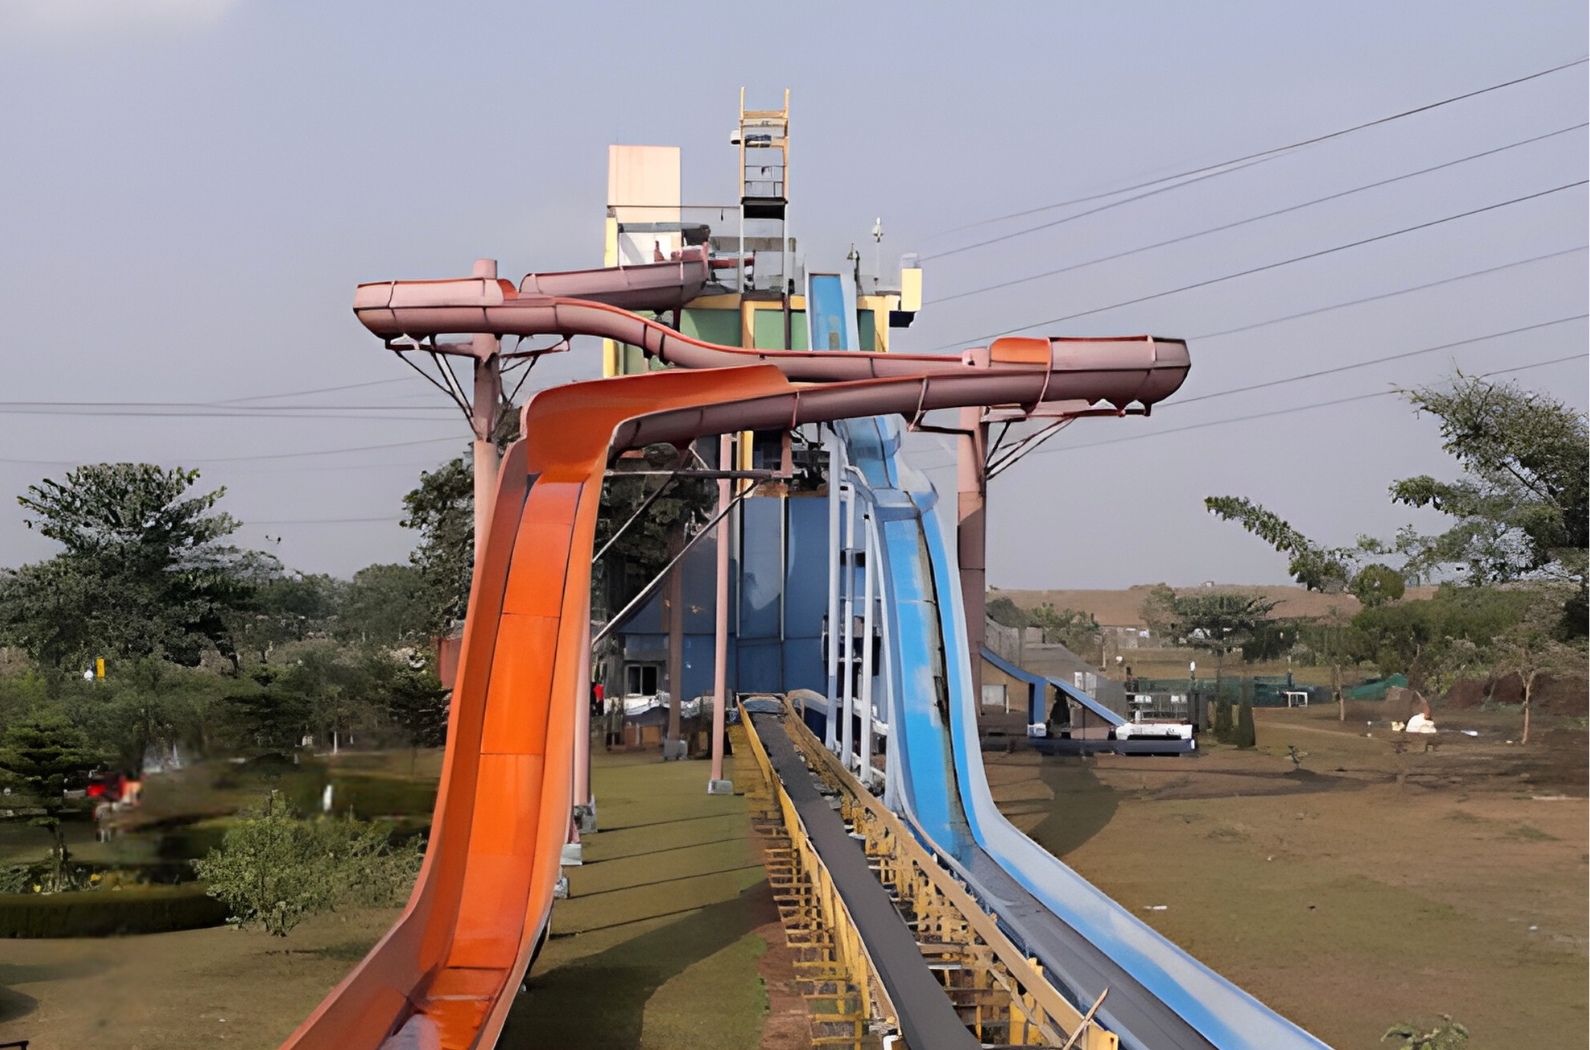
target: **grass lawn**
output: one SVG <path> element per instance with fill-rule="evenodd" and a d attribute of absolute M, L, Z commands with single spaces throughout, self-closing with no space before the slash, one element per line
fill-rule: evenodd
<path fill-rule="evenodd" d="M 768 988 L 783 980 L 789 964 L 778 965 L 783 935 L 751 830 L 745 798 L 706 795 L 707 763 L 698 761 L 660 763 L 654 753 L 607 754 L 598 749 L 592 761 L 601 832 L 584 840 L 584 866 L 570 870 L 571 897 L 554 905 L 551 935 L 510 1018 L 499 1046 L 519 1050 L 537 1048 L 750 1050 L 760 1046 L 770 1017 Z M 725 775 L 736 776 L 732 758 Z"/>

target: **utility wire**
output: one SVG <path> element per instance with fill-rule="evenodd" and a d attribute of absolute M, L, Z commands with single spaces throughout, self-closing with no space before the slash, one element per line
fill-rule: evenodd
<path fill-rule="evenodd" d="M 1396 395 L 1399 390 L 1387 390 L 1259 413 L 1213 420 L 1157 431 L 1126 436 L 1085 444 L 1069 446 L 1056 446 L 1036 452 L 1031 455 L 1043 455 L 1058 452 L 1072 451 L 1152 438 L 1217 426 L 1240 423 L 1326 407 Z M 1476 378 L 1488 378 L 1499 375 L 1511 374 L 1570 361 L 1586 361 L 1586 354 L 1579 353 L 1533 363 L 1479 374 Z"/>
<path fill-rule="evenodd" d="M 1359 298 L 1238 327 L 1188 337 L 1190 341 L 1211 339 L 1252 330 L 1340 309 L 1395 297 L 1513 268 L 1536 262 L 1585 251 L 1590 245 L 1581 245 L 1577 247 L 1544 254 L 1393 291 Z"/>
<path fill-rule="evenodd" d="M 939 304 L 1051 277 L 1250 224 L 1448 168 L 1586 128 L 1590 122 L 1582 122 L 1575 125 L 1404 174 L 1380 180 L 1297 204 L 1142 246 L 1067 265 L 1040 273 L 999 282 L 970 290 L 934 298 L 929 305 Z"/>
<path fill-rule="evenodd" d="M 346 385 L 318 388 L 278 394 L 258 395 L 212 402 L 218 405 L 228 405 L 298 396 L 303 396 L 398 383 L 406 383 L 411 381 L 407 375 L 395 378 Z"/>
<path fill-rule="evenodd" d="M 80 411 L 91 412 L 107 409 L 124 410 L 146 409 L 161 412 L 179 412 L 189 410 L 211 414 L 220 413 L 241 418 L 256 416 L 263 418 L 286 412 L 350 412 L 431 410 L 452 412 L 453 406 L 398 404 L 327 405 L 313 404 L 263 405 L 230 405 L 188 402 L 14 400 L 0 402 L 0 412 L 27 412 L 34 409 L 44 413 Z"/>
<path fill-rule="evenodd" d="M 1575 315 L 1476 337 L 1446 343 L 1417 350 L 1404 352 L 1242 387 L 1234 388 L 1194 397 L 1167 402 L 1159 408 L 1173 407 L 1293 383 L 1449 349 L 1556 326 L 1586 319 L 1590 314 L 1582 313 Z"/>
<path fill-rule="evenodd" d="M 1153 189 L 1037 225 L 999 235 L 968 245 L 920 256 L 920 261 L 925 262 L 1002 242 L 1062 225 L 1151 197 L 1176 190 L 1262 163 L 1265 160 L 1252 160 L 1238 166 L 1190 178 L 1185 181 Z"/>
<path fill-rule="evenodd" d="M 1006 335 L 1040 326 L 1059 323 L 1157 299 L 1306 261 L 1492 211 L 1586 185 L 1590 180 L 1582 179 L 1549 189 L 1380 234 L 1255 267 L 1099 307 L 1038 321 L 940 346 L 936 350 L 950 349 L 967 343 Z"/>
<path fill-rule="evenodd" d="M 1182 171 L 1125 187 L 1032 208 L 952 228 L 931 236 L 943 236 L 951 233 L 1117 195 L 1266 158 L 1330 140 L 1553 74 L 1586 63 L 1590 57 L 1582 57 L 1575 60 L 1519 77 L 1328 133 L 1238 157 Z M 975 245 L 923 257 L 924 260 L 966 250 Z"/>
<path fill-rule="evenodd" d="M 377 517 L 358 517 L 323 519 L 274 520 L 266 521 L 255 520 L 249 521 L 240 521 L 241 525 L 271 526 L 290 525 L 355 523 L 389 522 L 396 523 L 400 517 L 392 515 L 385 515 Z"/>

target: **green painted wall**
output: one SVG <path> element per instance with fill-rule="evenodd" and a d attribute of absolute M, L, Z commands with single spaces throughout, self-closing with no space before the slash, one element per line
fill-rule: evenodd
<path fill-rule="evenodd" d="M 784 349 L 783 310 L 756 310 L 754 314 L 754 346 L 759 349 Z M 793 311 L 791 315 L 791 349 L 808 350 L 808 337 L 806 319 L 803 311 Z"/>
<path fill-rule="evenodd" d="M 681 333 L 695 339 L 720 345 L 740 346 L 740 325 L 738 310 L 684 309 L 682 313 L 680 327 Z"/>

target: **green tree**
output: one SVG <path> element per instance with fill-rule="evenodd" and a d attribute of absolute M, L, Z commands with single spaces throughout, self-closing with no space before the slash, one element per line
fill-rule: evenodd
<path fill-rule="evenodd" d="M 1011 628 L 1020 629 L 1033 625 L 1031 617 L 1026 610 L 1022 609 L 1007 595 L 988 599 L 985 604 L 985 615 L 1000 625 Z"/>
<path fill-rule="evenodd" d="M 1204 502 L 1209 512 L 1225 520 L 1234 521 L 1287 556 L 1289 574 L 1307 589 L 1327 593 L 1351 592 L 1367 607 L 1402 598 L 1405 586 L 1402 573 L 1392 567 L 1370 559 L 1386 555 L 1385 545 L 1369 537 L 1360 537 L 1355 547 L 1328 547 L 1311 540 L 1275 513 L 1245 498 L 1224 496 L 1206 498 Z"/>
<path fill-rule="evenodd" d="M 1045 641 L 1059 642 L 1075 653 L 1092 654 L 1100 649 L 1101 628 L 1093 614 L 1067 608 L 1058 610 L 1049 602 L 1044 602 L 1028 613 L 1029 622 L 1042 630 Z"/>
<path fill-rule="evenodd" d="M 374 564 L 356 572 L 344 592 L 335 634 L 346 641 L 393 646 L 425 643 L 431 635 L 425 584 L 421 571 L 413 565 L 391 564 Z"/>
<path fill-rule="evenodd" d="M 596 566 L 595 595 L 598 615 L 614 615 L 656 577 L 699 527 L 709 520 L 716 506 L 716 485 L 712 480 L 692 477 L 660 481 L 654 477 L 615 475 L 607 479 L 603 487 L 595 541 L 596 550 L 608 549 Z M 668 466 L 667 453 L 678 454 L 670 445 L 660 449 L 648 448 L 649 461 Z M 644 513 L 625 528 L 609 548 L 609 541 L 645 505 Z"/>
<path fill-rule="evenodd" d="M 1563 596 L 1545 587 L 1533 592 L 1527 608 L 1512 627 L 1495 637 L 1491 644 L 1492 667 L 1497 674 L 1518 674 L 1523 685 L 1522 704 L 1523 725 L 1520 743 L 1529 743 L 1532 702 L 1541 675 L 1584 675 L 1587 661 L 1586 647 L 1582 639 L 1570 644 L 1560 639 Z"/>
<path fill-rule="evenodd" d="M 386 719 L 407 736 L 411 749 L 411 773 L 418 749 L 444 746 L 446 740 L 449 714 L 448 692 L 430 667 L 397 666 L 388 661 L 388 666 L 377 687 Z"/>
<path fill-rule="evenodd" d="M 1413 566 L 1428 574 L 1458 565 L 1474 585 L 1542 577 L 1568 585 L 1557 629 L 1562 637 L 1586 637 L 1586 568 L 1590 531 L 1590 433 L 1585 416 L 1549 395 L 1459 374 L 1445 387 L 1421 387 L 1405 393 L 1415 409 L 1438 418 L 1444 447 L 1459 463 L 1464 474 L 1453 482 L 1422 476 L 1397 481 L 1390 490 L 1395 503 L 1432 508 L 1455 520 L 1450 530 L 1424 537 L 1406 529 L 1397 542 Z"/>
<path fill-rule="evenodd" d="M 1237 591 L 1204 591 L 1178 592 L 1162 584 L 1151 591 L 1141 610 L 1144 620 L 1178 644 L 1213 652 L 1216 657 L 1216 696 L 1220 695 L 1223 662 L 1226 655 L 1253 643 L 1266 628 L 1266 621 L 1277 602 L 1259 594 Z"/>
<path fill-rule="evenodd" d="M 1404 673 L 1416 689 L 1447 687 L 1460 676 L 1484 673 L 1490 642 L 1516 624 L 1530 598 L 1527 590 L 1472 587 L 1445 583 L 1430 600 L 1404 602 L 1362 610 L 1353 617 L 1346 644 L 1353 659 L 1373 662 L 1383 674 Z"/>
<path fill-rule="evenodd" d="M 0 575 L 0 633 L 44 664 L 55 667 L 100 656 L 136 657 L 158 655 L 192 666 L 210 645 L 229 652 L 228 616 L 248 603 L 258 579 L 274 565 L 274 559 L 223 543 L 239 523 L 213 508 L 225 490 L 193 494 L 198 471 L 122 462 L 85 466 L 69 472 L 63 481 L 45 479 L 17 499 L 28 515 L 24 523 L 64 547 L 59 556 Z"/>
<path fill-rule="evenodd" d="M 419 532 L 419 541 L 410 559 L 419 576 L 418 592 L 423 611 L 422 620 L 426 634 L 445 638 L 466 615 L 474 562 L 474 526 L 473 471 L 470 459 L 458 457 L 431 472 L 422 472 L 419 485 L 403 498 L 405 512 L 401 525 Z"/>
<path fill-rule="evenodd" d="M 233 639 L 233 651 L 266 662 L 274 648 L 287 643 L 325 635 L 337 626 L 349 585 L 324 574 L 306 574 L 294 572 L 275 572 L 258 581 L 248 604 L 233 612 L 230 629 Z"/>
<path fill-rule="evenodd" d="M 231 738 L 228 742 L 235 749 L 265 752 L 276 751 L 292 751 L 311 724 L 311 708 L 308 698 L 287 686 L 282 680 L 286 669 L 281 664 L 261 664 L 248 667 L 226 697 L 227 723 Z"/>
<path fill-rule="evenodd" d="M 51 837 L 52 892 L 60 892 L 69 853 L 61 827 L 62 819 L 84 808 L 84 803 L 63 797 L 64 791 L 85 786 L 91 770 L 100 762 L 82 731 L 59 715 L 44 714 L 20 720 L 8 727 L 0 753 L 0 777 L 11 787 L 27 794 L 44 813 L 28 818 L 29 823 L 45 830 Z"/>

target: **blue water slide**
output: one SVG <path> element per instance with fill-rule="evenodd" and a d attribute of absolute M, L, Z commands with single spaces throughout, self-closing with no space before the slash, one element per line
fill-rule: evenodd
<path fill-rule="evenodd" d="M 1080 1007 L 1090 1004 L 1096 987 L 1111 990 L 1099 1017 L 1130 1049 L 1323 1050 L 1324 1045 L 1176 947 L 1009 824 L 994 806 L 981 761 L 964 617 L 953 546 L 934 510 L 938 494 L 900 458 L 900 430 L 896 420 L 858 419 L 837 425 L 859 493 L 871 506 L 878 532 L 886 643 L 880 674 L 888 702 L 890 773 L 887 791 L 916 833 L 996 915 L 1018 944 L 1041 960 L 1063 994 Z M 1114 725 L 1125 721 L 1061 680 L 1043 679 Z M 1019 672 L 1042 697 L 1039 676 Z"/>
<path fill-rule="evenodd" d="M 963 874 L 1007 925 L 1028 931 L 1027 941 L 1059 942 L 1037 929 L 1043 917 L 1023 912 L 1015 895 L 982 885 L 975 865 L 965 866 L 980 853 L 1056 919 L 1105 958 L 1098 970 L 1115 974 L 1111 997 L 1099 1014 L 1128 1047 L 1207 1045 L 1224 1050 L 1323 1050 L 1325 1045 L 1177 947 L 1011 825 L 993 803 L 982 763 L 964 613 L 953 546 L 932 507 L 937 498 L 930 483 L 895 466 L 917 515 L 915 531 L 894 520 L 884 532 L 895 602 L 917 602 L 920 614 L 906 638 L 906 617 L 901 615 L 900 672 L 908 687 L 902 694 L 895 758 L 907 768 L 907 815 L 945 858 L 966 867 Z M 1042 958 L 1064 990 L 1067 969 L 1087 970 L 1089 961 Z M 1161 1016 L 1167 1009 L 1196 1034 L 1179 1034 Z M 940 787 L 958 794 L 958 804 L 931 797 Z M 941 653 L 942 683 L 934 680 L 934 649 Z M 1065 683 L 1049 680 L 1071 696 L 1077 693 Z M 969 852 L 963 839 L 968 832 L 977 850 Z M 940 772 L 947 758 L 953 774 Z M 1133 992 L 1145 1002 L 1130 1003 Z M 924 622 L 936 612 L 936 624 Z M 911 666 L 925 659 L 929 667 Z"/>
<path fill-rule="evenodd" d="M 1051 685 L 1063 695 L 1077 703 L 1112 728 L 1128 724 L 1126 719 L 1063 679 L 1030 672 L 1005 659 L 986 645 L 981 650 L 981 657 L 1007 675 L 1024 683 L 1029 687 L 1028 724 L 1045 721 L 1046 688 Z"/>

